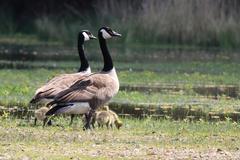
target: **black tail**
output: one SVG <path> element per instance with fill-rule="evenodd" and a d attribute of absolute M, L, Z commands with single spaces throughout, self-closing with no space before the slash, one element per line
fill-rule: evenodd
<path fill-rule="evenodd" d="M 57 102 L 53 100 L 53 101 L 50 102 L 46 104 L 47 107 L 51 107 L 53 105 L 57 103 Z"/>
<path fill-rule="evenodd" d="M 34 98 L 33 97 L 29 103 L 31 104 L 35 104 L 37 101 L 38 100 Z"/>
<path fill-rule="evenodd" d="M 52 124 L 51 118 L 49 121 L 48 119 L 47 125 L 49 126 L 53 125 Z"/>
<path fill-rule="evenodd" d="M 52 116 L 50 115 L 56 114 L 57 111 L 62 108 L 69 106 L 71 104 L 57 104 L 57 105 L 51 108 L 45 115 L 48 116 Z M 50 103 L 51 103 L 51 102 L 50 101 Z"/>

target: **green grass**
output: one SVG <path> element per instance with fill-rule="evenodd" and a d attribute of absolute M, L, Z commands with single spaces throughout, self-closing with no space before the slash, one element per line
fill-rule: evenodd
<path fill-rule="evenodd" d="M 27 106 L 28 103 L 31 97 L 34 93 L 36 88 L 38 87 L 46 82 L 49 76 L 53 76 L 57 72 L 44 70 L 39 69 L 34 71 L 30 72 L 27 70 L 18 71 L 16 70 L 1 70 L 0 73 L 1 76 L 0 83 L 1 88 L 0 91 L 1 96 L 0 100 L 2 105 L 10 106 L 13 105 L 18 105 Z"/>
<path fill-rule="evenodd" d="M 205 84 L 214 84 L 219 85 L 232 84 L 239 85 L 240 75 L 233 65 L 229 64 L 229 66 L 223 67 L 220 65 L 223 69 L 223 71 L 215 74 L 211 74 L 213 68 L 217 65 L 210 65 L 210 67 L 206 67 L 205 72 L 209 71 L 209 73 L 202 73 L 196 72 L 190 73 L 180 72 L 181 69 L 176 69 L 176 72 L 170 71 L 166 73 L 168 69 L 162 67 L 163 71 L 159 73 L 158 72 L 144 71 L 140 72 L 128 71 L 119 71 L 118 73 L 120 84 L 130 84 L 128 85 L 137 84 L 143 85 L 150 84 L 173 84 L 177 85 L 182 84 L 187 88 L 189 88 L 194 85 Z M 0 77 L 2 77 L 0 80 L 0 103 L 7 106 L 16 105 L 27 106 L 28 102 L 32 97 L 36 89 L 42 85 L 50 79 L 56 75 L 64 73 L 73 73 L 75 69 L 60 69 L 49 70 L 45 69 L 23 70 L 12 69 L 0 70 Z M 197 94 L 190 91 L 178 93 L 178 95 L 165 94 L 159 93 L 154 93 L 126 92 L 122 91 L 117 95 L 115 99 L 117 100 L 133 102 L 168 102 L 193 101 L 194 99 L 198 99 L 198 97 L 193 97 Z M 231 101 L 227 101 L 233 104 L 238 101 L 233 102 Z M 136 63 L 134 68 L 139 68 Z M 182 65 L 179 65 L 180 68 L 184 68 Z M 96 67 L 97 68 L 98 64 L 93 65 Z M 186 72 L 190 72 L 188 71 L 186 66 Z M 191 94 L 189 96 L 185 94 Z M 211 103 L 211 100 L 208 101 Z"/>
<path fill-rule="evenodd" d="M 218 100 L 213 99 L 202 96 L 196 95 L 191 95 L 179 93 L 173 93 L 175 94 L 167 93 L 150 93 L 134 92 L 120 91 L 116 97 L 114 97 L 112 101 L 126 103 L 134 104 L 143 103 L 148 103 L 163 104 L 161 105 L 167 104 L 171 104 L 176 107 L 177 106 L 187 106 L 191 104 L 196 104 L 199 108 L 203 108 L 203 110 L 205 110 L 217 112 L 221 112 L 240 111 L 240 107 L 239 106 L 240 100 L 238 99 L 228 99 L 224 96 L 218 98 Z"/>
<path fill-rule="evenodd" d="M 54 119 L 55 124 L 61 124 L 62 128 L 56 126 L 44 128 L 44 129 L 40 126 L 35 127 L 31 126 L 32 122 L 28 123 L 23 120 L 15 119 L 9 118 L 1 120 L 0 131 L 0 152 L 2 156 L 18 159 L 23 157 L 36 158 L 58 159 L 81 158 L 94 159 L 92 158 L 104 159 L 115 158 L 113 159 L 151 158 L 156 157 L 163 159 L 161 149 L 179 150 L 186 149 L 192 149 L 196 152 L 206 151 L 210 149 L 220 149 L 233 152 L 236 152 L 239 146 L 240 138 L 240 128 L 239 124 L 228 121 L 224 122 L 211 123 L 203 121 L 192 123 L 184 121 L 154 120 L 150 118 L 144 120 L 132 119 L 122 119 L 124 126 L 119 131 L 115 129 L 114 130 L 98 129 L 87 132 L 82 131 L 81 121 L 75 121 L 73 127 L 68 127 L 67 124 L 69 122 L 60 117 Z M 150 154 L 150 152 L 154 152 L 154 154 Z"/>
<path fill-rule="evenodd" d="M 173 83 L 204 84 L 239 84 L 239 78 L 240 73 L 239 69 L 240 65 L 239 63 L 227 62 L 174 62 L 146 63 L 134 62 L 130 63 L 116 62 L 115 65 L 119 73 L 120 82 L 125 83 L 138 83 L 142 84 L 151 83 L 168 83 L 175 84 Z M 9 61 L 1 61 L 2 69 L 5 65 L 7 69 L 9 63 L 11 64 L 10 68 L 15 66 L 17 68 L 25 67 L 30 69 L 32 66 L 38 70 L 29 70 L 30 74 L 35 74 L 34 72 L 40 73 L 38 68 L 54 68 L 57 70 L 51 70 L 56 74 L 62 70 L 67 73 L 70 72 L 74 72 L 77 70 L 77 66 L 79 66 L 79 62 L 75 61 L 66 61 L 68 62 L 60 61 L 50 61 L 46 62 L 40 61 L 33 62 L 25 61 L 17 61 L 13 62 Z M 98 63 L 94 62 L 90 62 L 94 72 L 102 69 L 102 63 Z M 52 71 L 41 70 L 42 74 L 48 74 Z M 26 71 L 13 70 L 13 72 L 19 72 L 19 74 L 25 73 Z M 2 70 L 1 73 L 6 71 Z"/>
<path fill-rule="evenodd" d="M 134 72 L 127 71 L 123 72 L 120 72 L 119 77 L 122 83 L 131 84 L 173 84 L 177 85 L 178 84 L 195 85 L 214 84 L 214 85 L 225 84 L 234 84 L 238 85 L 239 83 L 239 75 L 230 73 L 224 73 L 216 75 L 210 74 L 202 74 L 197 72 L 193 73 L 157 73 L 149 71 L 142 72 L 138 73 Z"/>
<path fill-rule="evenodd" d="M 29 122 L 25 119 L 17 119 L 12 117 L 7 114 L 3 114 L 0 118 L 0 157 L 11 159 L 21 159 L 25 157 L 36 159 L 46 158 L 47 159 L 156 159 L 168 159 L 168 152 L 174 152 L 169 156 L 178 158 L 179 154 L 185 154 L 192 152 L 201 155 L 205 153 L 209 154 L 213 153 L 222 156 L 217 150 L 222 150 L 230 153 L 238 157 L 239 153 L 240 137 L 240 126 L 238 122 L 231 122 L 229 118 L 225 121 L 213 122 L 207 122 L 202 120 L 191 122 L 187 119 L 180 121 L 172 121 L 164 119 L 155 120 L 151 116 L 144 119 L 136 119 L 122 118 L 124 125 L 119 131 L 117 129 L 111 130 L 98 128 L 93 131 L 82 132 L 82 123 L 80 118 L 77 119 L 72 127 L 68 127 L 69 118 L 57 117 L 53 119 L 55 125 L 52 127 L 42 128 L 40 124 L 35 127 L 32 126 L 33 120 Z M 187 88 L 194 85 L 205 84 L 215 84 L 219 85 L 234 84 L 239 86 L 239 64 L 222 62 L 211 62 L 203 63 L 197 62 L 175 63 L 172 62 L 168 63 L 150 64 L 130 63 L 116 63 L 116 67 L 121 69 L 118 73 L 121 84 L 127 84 L 131 85 L 136 84 L 146 85 L 153 84 L 165 84 L 182 85 Z M 29 101 L 32 97 L 36 89 L 42 85 L 49 79 L 58 74 L 75 72 L 78 62 L 62 62 L 56 63 L 56 69 L 47 70 L 44 66 L 53 65 L 52 62 L 27 62 L 27 65 L 36 65 L 36 69 L 8 69 L 0 70 L 0 104 L 6 106 L 11 106 L 15 105 L 27 107 Z M 221 113 L 235 111 L 239 111 L 239 99 L 230 99 L 222 94 L 217 101 L 207 97 L 201 96 L 190 90 L 178 91 L 180 92 L 166 91 L 160 93 L 154 92 L 120 91 L 112 101 L 128 103 L 173 103 L 177 105 L 184 105 L 188 106 L 189 103 L 200 103 L 204 105 L 198 107 L 204 110 Z M 100 63 L 92 63 L 94 71 L 102 67 Z M 194 157 L 187 155 L 188 160 Z M 42 69 L 37 67 L 43 65 Z M 159 70 L 156 72 L 152 71 L 155 69 Z"/>

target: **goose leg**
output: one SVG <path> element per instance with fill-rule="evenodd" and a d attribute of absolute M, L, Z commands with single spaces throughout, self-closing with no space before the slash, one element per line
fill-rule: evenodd
<path fill-rule="evenodd" d="M 90 129 L 90 124 L 91 118 L 91 114 L 89 113 L 86 117 L 86 124 L 84 126 L 84 130 L 87 129 L 85 130 Z"/>
<path fill-rule="evenodd" d="M 52 124 L 51 118 L 53 117 L 46 117 L 43 121 L 43 129 L 46 125 L 47 124 L 49 126 L 53 125 Z"/>
<path fill-rule="evenodd" d="M 92 115 L 94 114 L 95 110 L 91 109 L 88 114 L 85 114 L 86 118 L 86 123 L 84 127 L 84 131 L 86 129 L 91 129 L 91 125 L 90 127 L 91 123 Z"/>
<path fill-rule="evenodd" d="M 47 122 L 48 122 L 48 118 L 46 117 L 43 121 L 43 129 L 45 127 Z"/>
<path fill-rule="evenodd" d="M 75 116 L 74 114 L 71 114 L 71 120 L 69 125 L 71 126 L 73 122 L 73 120 Z"/>
<path fill-rule="evenodd" d="M 91 122 L 92 127 L 94 130 L 95 126 L 96 125 L 94 125 L 96 121 L 95 117 L 93 115 Z"/>
<path fill-rule="evenodd" d="M 111 122 L 110 125 L 111 129 L 113 129 L 113 124 Z"/>
<path fill-rule="evenodd" d="M 83 128 L 83 130 L 86 130 L 87 129 L 86 126 L 88 122 L 89 116 L 86 112 L 85 117 L 85 124 Z"/>
<path fill-rule="evenodd" d="M 34 126 L 36 126 L 37 120 L 37 118 L 35 118 L 34 121 Z"/>

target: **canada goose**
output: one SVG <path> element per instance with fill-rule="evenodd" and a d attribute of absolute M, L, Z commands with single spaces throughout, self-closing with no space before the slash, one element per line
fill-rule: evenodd
<path fill-rule="evenodd" d="M 54 106 L 45 114 L 48 116 L 55 114 L 67 113 L 70 114 L 85 114 L 86 118 L 86 123 L 84 127 L 86 129 L 90 129 L 90 122 L 93 114 L 98 107 L 102 106 L 109 101 L 112 97 L 116 95 L 119 89 L 119 83 L 117 75 L 109 52 L 106 43 L 106 39 L 117 36 L 121 36 L 120 34 L 114 31 L 108 27 L 103 27 L 99 29 L 98 34 L 99 41 L 104 61 L 104 66 L 101 72 L 92 74 L 78 81 L 67 89 L 61 92 L 55 96 L 53 101 L 47 104 Z"/>
<path fill-rule="evenodd" d="M 83 43 L 84 45 L 84 41 L 87 41 L 91 39 L 96 39 L 96 38 L 91 32 L 87 30 L 84 30 L 80 32 L 78 36 L 78 51 L 80 59 L 81 65 L 78 71 L 78 73 L 67 74 L 63 74 L 55 77 L 48 82 L 36 91 L 34 96 L 30 102 L 31 104 L 39 102 L 45 103 L 51 101 L 54 96 L 63 90 L 64 90 L 73 84 L 80 79 L 85 75 L 87 75 L 91 73 L 91 71 L 87 58 L 85 57 Z M 71 120 L 70 125 L 72 124 L 74 115 L 71 115 Z"/>
<path fill-rule="evenodd" d="M 37 120 L 43 121 L 43 127 L 47 121 L 47 117 L 45 115 L 49 109 L 50 108 L 44 107 L 42 107 L 38 109 L 37 110 L 36 109 L 34 113 L 35 117 L 34 124 L 35 126 L 37 122 Z M 52 125 L 52 123 L 50 119 L 47 124 L 50 125 Z"/>
<path fill-rule="evenodd" d="M 78 50 L 81 63 L 81 65 L 78 71 L 78 73 L 67 74 L 63 74 L 55 77 L 49 81 L 44 85 L 38 89 L 36 91 L 34 96 L 30 102 L 31 104 L 39 102 L 51 101 L 54 96 L 63 90 L 67 89 L 70 86 L 80 79 L 83 75 L 86 75 L 91 73 L 91 70 L 86 57 L 85 57 L 83 45 L 85 40 L 86 41 L 87 41 L 91 39 L 96 39 L 96 37 L 92 35 L 92 33 L 86 30 L 84 30 L 80 32 L 78 38 Z"/>
<path fill-rule="evenodd" d="M 122 126 L 122 122 L 119 119 L 117 114 L 113 111 L 108 108 L 108 106 L 104 106 L 104 108 L 100 111 L 96 111 L 94 115 L 93 116 L 92 121 L 91 123 L 94 128 L 94 123 L 97 122 L 99 127 L 103 127 L 103 125 L 106 125 L 108 129 L 110 125 L 111 129 L 112 128 L 114 123 L 115 125 L 118 130 Z"/>

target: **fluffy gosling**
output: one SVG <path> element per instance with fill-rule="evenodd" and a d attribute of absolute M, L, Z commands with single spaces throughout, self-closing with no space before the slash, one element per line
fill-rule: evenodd
<path fill-rule="evenodd" d="M 34 114 L 35 116 L 34 125 L 36 125 L 37 121 L 37 120 L 42 121 L 43 121 L 43 125 L 44 127 L 47 121 L 47 125 L 50 125 L 48 126 L 52 125 L 52 123 L 50 119 L 48 122 L 48 119 L 45 115 L 45 113 L 50 109 L 46 107 L 42 107 L 40 108 L 36 110 L 35 110 Z"/>
<path fill-rule="evenodd" d="M 119 129 L 123 125 L 121 121 L 119 120 L 118 116 L 114 111 L 110 110 L 109 110 L 108 106 L 104 106 L 102 109 L 102 111 L 97 111 L 94 116 L 92 121 L 92 125 L 94 128 L 94 124 L 96 121 L 99 127 L 103 127 L 103 125 L 106 125 L 107 128 L 111 127 L 112 128 L 115 123 L 116 128 Z"/>

